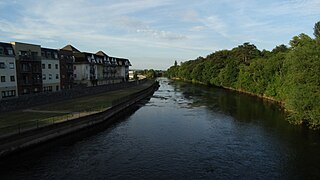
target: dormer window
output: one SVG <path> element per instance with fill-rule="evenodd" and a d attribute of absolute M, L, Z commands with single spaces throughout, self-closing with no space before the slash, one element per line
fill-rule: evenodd
<path fill-rule="evenodd" d="M 7 48 L 8 54 L 9 55 L 13 55 L 13 50 L 11 48 Z"/>

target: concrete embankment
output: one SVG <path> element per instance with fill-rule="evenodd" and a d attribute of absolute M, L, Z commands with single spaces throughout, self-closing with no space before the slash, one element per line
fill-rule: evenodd
<path fill-rule="evenodd" d="M 152 85 L 145 89 L 136 93 L 130 95 L 125 99 L 120 100 L 117 104 L 111 107 L 105 111 L 71 120 L 62 122 L 32 130 L 6 137 L 0 139 L 0 156 L 4 156 L 25 148 L 29 147 L 63 136 L 100 123 L 111 123 L 114 121 L 113 116 L 121 114 L 126 109 L 132 106 L 139 101 L 148 97 L 153 94 L 155 90 L 159 87 L 159 83 L 155 81 Z"/>

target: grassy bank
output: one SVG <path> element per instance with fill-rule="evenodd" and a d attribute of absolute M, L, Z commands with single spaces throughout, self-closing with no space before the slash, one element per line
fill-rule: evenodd
<path fill-rule="evenodd" d="M 140 91 L 150 86 L 154 81 L 150 81 L 130 88 L 120 89 L 115 91 L 111 91 L 107 92 L 74 99 L 40 106 L 32 107 L 28 109 L 19 111 L 4 113 L 0 113 L 0 136 L 7 133 L 19 131 L 37 127 L 45 125 L 59 122 L 77 118 L 81 117 L 105 110 L 112 106 L 112 104 L 116 102 L 120 99 Z"/>

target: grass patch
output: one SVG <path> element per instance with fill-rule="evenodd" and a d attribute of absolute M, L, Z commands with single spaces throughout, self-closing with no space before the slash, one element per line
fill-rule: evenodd
<path fill-rule="evenodd" d="M 5 113 L 0 113 L 0 134 L 11 132 L 17 130 L 17 128 L 28 128 L 37 127 L 45 125 L 63 121 L 76 118 L 80 116 L 84 116 L 93 112 L 101 111 L 109 107 L 111 107 L 113 102 L 129 95 L 140 91 L 150 86 L 154 82 L 150 81 L 143 84 L 134 87 L 107 92 L 83 97 L 40 106 L 30 107 L 30 109 L 40 111 L 38 112 L 28 112 L 20 111 Z M 45 112 L 48 111 L 62 111 L 58 113 L 52 112 Z"/>

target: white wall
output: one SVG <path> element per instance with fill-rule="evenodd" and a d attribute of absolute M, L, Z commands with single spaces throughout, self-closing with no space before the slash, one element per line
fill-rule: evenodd
<path fill-rule="evenodd" d="M 61 89 L 60 84 L 60 67 L 59 60 L 57 59 L 43 59 L 41 60 L 42 64 L 42 74 L 43 88 L 50 87 L 50 86 L 52 87 L 52 91 L 56 91 L 57 90 L 57 86 L 59 86 L 58 89 L 59 90 Z M 51 67 L 49 70 L 49 65 L 51 65 Z"/>
<path fill-rule="evenodd" d="M 4 68 L 0 68 L 0 99 L 4 98 L 2 97 L 5 96 L 16 96 L 18 95 L 17 88 L 17 84 L 16 65 L 15 58 L 13 57 L 6 57 L 0 56 L 0 63 L 4 63 Z M 6 82 L 1 82 L 1 76 L 4 77 L 5 81 Z M 14 81 L 11 81 L 11 76 L 15 77 L 14 78 Z M 15 93 L 11 92 L 14 91 L 15 91 Z M 11 62 L 11 66 L 10 64 Z"/>
<path fill-rule="evenodd" d="M 74 79 L 75 81 L 90 80 L 90 68 L 89 64 L 74 64 Z"/>

